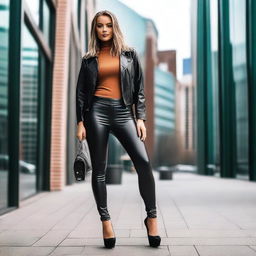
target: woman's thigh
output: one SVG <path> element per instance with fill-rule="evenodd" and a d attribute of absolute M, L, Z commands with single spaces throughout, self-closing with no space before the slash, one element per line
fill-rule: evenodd
<path fill-rule="evenodd" d="M 138 135 L 136 126 L 136 122 L 134 118 L 130 113 L 126 113 L 126 115 L 119 112 L 119 114 L 114 116 L 116 119 L 114 123 L 111 127 L 111 129 L 113 133 L 117 138 L 120 142 L 131 158 L 135 166 L 139 168 L 141 164 L 142 165 L 144 166 L 149 164 L 149 159 L 147 150 L 144 142 L 140 140 L 139 136 Z M 124 112 L 129 110 L 126 109 Z"/>
<path fill-rule="evenodd" d="M 84 123 L 86 131 L 86 138 L 88 143 L 92 164 L 93 169 L 100 167 L 101 169 L 105 167 L 106 163 L 107 156 L 108 150 L 108 140 L 110 127 L 109 124 L 108 110 L 107 106 L 102 105 L 98 103 L 93 102 L 93 104 L 90 110 L 85 117 Z"/>

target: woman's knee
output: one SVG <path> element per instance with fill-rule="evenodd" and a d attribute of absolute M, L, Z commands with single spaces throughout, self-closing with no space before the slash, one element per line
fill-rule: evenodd
<path fill-rule="evenodd" d="M 143 173 L 151 172 L 152 169 L 150 161 L 148 158 L 137 158 L 134 162 L 134 164 L 135 168 L 138 172 Z"/>

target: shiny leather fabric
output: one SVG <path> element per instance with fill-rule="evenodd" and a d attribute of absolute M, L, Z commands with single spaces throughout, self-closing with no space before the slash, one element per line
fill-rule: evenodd
<path fill-rule="evenodd" d="M 105 178 L 107 164 L 108 144 L 109 133 L 112 133 L 120 142 L 131 158 L 136 170 L 138 176 L 139 190 L 145 204 L 145 209 L 148 217 L 156 217 L 155 190 L 155 183 L 151 165 L 149 160 L 147 151 L 144 142 L 138 137 L 136 127 L 136 121 L 132 113 L 132 108 L 125 105 L 122 99 L 119 100 L 115 99 L 93 96 L 92 105 L 87 115 L 85 116 L 84 125 L 86 129 L 86 136 L 91 157 L 92 167 L 92 187 L 101 221 L 110 219 L 110 215 L 107 208 L 107 194 Z"/>
<path fill-rule="evenodd" d="M 136 51 L 123 51 L 120 55 L 120 77 L 122 97 L 125 105 L 128 106 L 135 104 L 135 115 L 137 119 L 141 119 L 146 120 L 144 85 L 142 69 Z M 82 61 L 78 77 L 76 91 L 76 107 L 77 123 L 84 120 L 84 117 L 90 109 L 92 99 L 94 95 L 95 90 L 98 83 L 98 56 L 83 58 Z"/>

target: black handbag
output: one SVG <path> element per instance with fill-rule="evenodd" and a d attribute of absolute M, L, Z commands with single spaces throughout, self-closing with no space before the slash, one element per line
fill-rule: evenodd
<path fill-rule="evenodd" d="M 78 138 L 77 152 L 73 167 L 74 174 L 75 178 L 77 181 L 81 181 L 85 180 L 85 177 L 88 172 L 92 170 L 92 168 L 90 154 L 87 141 L 86 139 L 83 139 L 81 142 Z"/>

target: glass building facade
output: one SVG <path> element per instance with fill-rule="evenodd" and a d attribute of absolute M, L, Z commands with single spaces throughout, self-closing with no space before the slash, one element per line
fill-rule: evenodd
<path fill-rule="evenodd" d="M 7 187 L 9 177 L 8 176 L 8 143 L 7 139 L 9 135 L 7 127 L 8 111 L 8 66 L 9 41 L 9 36 L 8 38 L 9 30 L 9 19 L 10 11 L 9 13 L 10 5 L 9 0 L 0 0 L 0 14 L 2 18 L 0 20 L 0 208 L 6 207 L 8 203 L 7 201 L 8 199 L 7 194 L 8 196 L 8 185 Z"/>
<path fill-rule="evenodd" d="M 202 174 L 213 175 L 218 175 L 222 177 L 230 177 L 251 180 L 256 180 L 255 155 L 255 110 L 255 45 L 256 24 L 255 21 L 256 2 L 249 0 L 198 0 L 193 3 L 197 11 L 195 26 L 196 36 L 192 46 L 196 65 L 194 72 L 194 79 L 197 97 L 197 158 L 198 172 Z"/>
<path fill-rule="evenodd" d="M 83 0 L 60 2 L 53 0 L 24 0 L 20 1 L 0 0 L 0 123 L 0 214 L 19 207 L 21 201 L 42 191 L 60 190 L 65 185 L 72 184 L 76 181 L 73 176 L 73 162 L 75 158 L 77 140 L 76 139 L 75 91 L 75 87 L 81 62 L 81 58 L 87 50 L 88 40 L 88 16 L 93 14 L 94 8 L 93 1 Z M 63 111 L 66 123 L 62 123 L 63 128 L 60 138 L 55 138 L 52 125 Z M 63 83 L 63 72 L 64 68 L 54 64 L 60 58 L 64 59 L 63 55 L 67 57 L 63 66 L 67 67 L 67 78 Z M 60 143 L 66 149 L 57 160 L 52 153 Z M 62 43 L 57 43 L 59 39 L 63 39 L 66 34 L 68 39 L 65 47 Z M 63 94 L 53 94 L 55 88 L 61 88 Z M 61 21 L 57 22 L 57 12 L 61 13 Z M 61 162 L 61 169 L 56 168 L 56 162 Z M 59 104 L 61 96 L 65 99 Z M 57 112 L 54 108 L 57 101 Z"/>
<path fill-rule="evenodd" d="M 154 90 L 154 136 L 155 140 L 154 161 L 154 166 L 169 165 L 173 165 L 172 152 L 174 147 L 176 124 L 175 97 L 176 99 L 176 80 L 173 74 L 169 72 L 163 70 L 158 67 L 155 67 L 154 72 L 155 81 Z"/>
<path fill-rule="evenodd" d="M 155 99 L 155 135 L 167 134 L 169 135 L 175 132 L 175 90 L 176 80 L 174 76 L 169 72 L 163 71 L 157 67 L 155 69 L 155 79 L 156 77 L 155 86 L 155 93 L 154 91 Z"/>
<path fill-rule="evenodd" d="M 27 1 L 16 1 L 0 0 L 0 12 L 1 16 L 0 27 L 0 74 L 0 128 L 0 212 L 4 212 L 10 208 L 19 206 L 19 201 L 35 194 L 39 191 L 47 189 L 47 181 L 49 176 L 45 175 L 45 171 L 49 163 L 49 136 L 50 130 L 48 125 L 50 121 L 50 110 L 49 105 L 51 97 L 51 78 L 53 55 L 53 29 L 49 24 L 54 24 L 55 10 L 53 2 L 45 0 L 37 1 L 25 0 Z"/>

